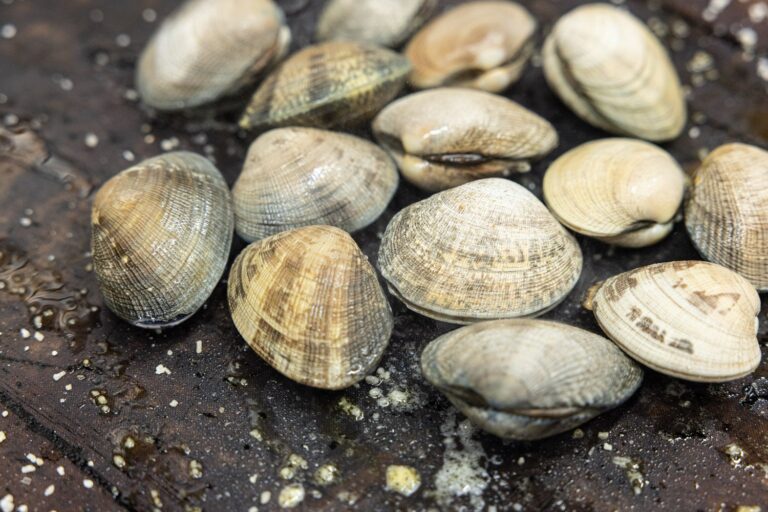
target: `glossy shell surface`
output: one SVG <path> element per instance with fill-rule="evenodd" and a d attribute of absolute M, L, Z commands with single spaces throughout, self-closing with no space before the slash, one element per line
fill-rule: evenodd
<path fill-rule="evenodd" d="M 670 233 L 674 225 L 674 219 L 681 205 L 685 189 L 685 174 L 675 160 L 665 151 L 651 144 L 639 140 L 614 138 L 595 141 L 581 145 L 565 153 L 548 168 L 543 181 L 544 200 L 557 219 L 572 230 L 608 243 L 626 247 L 642 247 L 658 242 Z"/>
<path fill-rule="evenodd" d="M 104 184 L 94 198 L 91 221 L 93 264 L 104 300 L 109 308 L 120 317 L 139 327 L 156 328 L 176 325 L 195 313 L 209 297 L 224 272 L 230 251 L 233 232 L 233 216 L 229 190 L 219 171 L 206 158 L 189 152 L 175 152 L 148 159 L 116 175 Z"/>
<path fill-rule="evenodd" d="M 737 379 L 753 372 L 759 363 L 761 355 L 756 335 L 760 308 L 760 298 L 752 285 L 739 275 L 721 266 L 701 261 L 679 261 L 649 265 L 611 278 L 593 288 L 586 305 L 592 309 L 602 330 L 634 359 L 662 373 L 692 381 L 719 382 Z"/>
<path fill-rule="evenodd" d="M 406 180 L 426 191 L 440 191 L 482 178 L 507 175 L 530 170 L 530 161 L 544 156 L 557 146 L 558 134 L 549 122 L 511 100 L 485 92 L 458 88 L 440 88 L 408 95 L 388 105 L 375 119 L 373 125 L 374 136 L 392 155 Z"/>
<path fill-rule="evenodd" d="M 488 321 L 461 328 L 437 338 L 426 347 L 421 358 L 422 372 L 427 380 L 443 392 L 459 410 L 480 427 L 500 437 L 523 440 L 541 439 L 571 429 L 624 402 L 636 391 L 642 381 L 643 371 L 609 340 L 584 330 L 556 322 L 526 319 Z"/>

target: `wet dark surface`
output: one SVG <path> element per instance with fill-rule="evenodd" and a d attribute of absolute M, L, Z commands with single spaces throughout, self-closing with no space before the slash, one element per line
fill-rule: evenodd
<path fill-rule="evenodd" d="M 202 310 L 183 325 L 159 334 L 132 328 L 103 309 L 88 256 L 90 191 L 129 164 L 170 148 L 187 149 L 213 157 L 231 185 L 236 178 L 249 141 L 233 128 L 242 101 L 229 100 L 215 108 L 184 115 L 157 116 L 141 107 L 132 91 L 134 62 L 151 32 L 176 1 L 1 0 L 0 9 L 0 177 L 0 433 L 0 505 L 27 506 L 29 510 L 225 510 L 277 510 L 295 484 L 302 485 L 306 495 L 296 509 L 359 510 L 491 509 L 506 510 L 735 510 L 740 506 L 768 506 L 768 362 L 764 360 L 754 375 L 732 383 L 712 385 L 689 384 L 648 371 L 642 388 L 627 404 L 571 432 L 538 443 L 506 443 L 473 429 L 418 374 L 417 359 L 426 342 L 454 327 L 417 316 L 392 299 L 397 326 L 376 378 L 342 392 L 321 392 L 292 383 L 270 368 L 246 347 L 229 319 L 222 283 Z M 704 151 L 731 140 L 768 145 L 768 84 L 757 75 L 757 59 L 746 60 L 731 25 L 747 21 L 749 4 L 733 2 L 711 23 L 701 18 L 708 1 L 626 2 L 632 11 L 662 32 L 684 82 L 691 86 L 689 131 L 666 147 L 690 171 Z M 565 303 L 546 316 L 598 331 L 593 319 L 578 303 L 592 282 L 646 263 L 697 257 L 681 224 L 657 247 L 620 251 L 580 237 L 586 268 L 577 287 Z M 514 178 L 540 195 L 541 174 L 552 159 L 579 143 L 607 135 L 587 126 L 566 110 L 546 87 L 540 68 L 532 66 L 507 95 L 552 121 L 561 135 L 561 146 L 527 176 Z M 394 212 L 423 196 L 404 183 L 384 217 L 355 237 L 374 263 L 380 235 Z M 297 47 L 308 44 L 320 1 L 285 0 Z M 409 498 L 384 488 L 388 465 L 409 465 L 420 473 L 422 487 Z M 580 1 L 524 1 L 548 29 L 554 19 Z M 712 68 L 691 74 L 688 65 L 698 50 L 713 58 Z M 318 483 L 316 470 L 330 463 L 339 471 L 332 483 Z M 755 25 L 758 57 L 768 41 L 765 21 Z M 763 353 L 768 326 L 764 312 L 760 315 Z M 245 245 L 236 240 L 232 257 Z"/>

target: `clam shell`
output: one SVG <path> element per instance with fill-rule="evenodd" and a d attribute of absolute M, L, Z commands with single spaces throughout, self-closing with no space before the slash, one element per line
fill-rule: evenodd
<path fill-rule="evenodd" d="M 768 200 L 768 152 L 757 147 L 744 144 L 728 144 L 718 148 L 709 155 L 694 174 L 692 190 L 685 209 L 685 221 L 690 236 L 698 250 L 706 259 L 735 271 L 747 279 L 760 291 L 768 290 Z"/>
<path fill-rule="evenodd" d="M 537 26 L 536 21 L 526 9 L 517 3 L 508 1 L 478 1 L 460 5 L 446 12 L 429 23 L 417 33 L 407 46 L 405 53 L 414 67 L 408 80 L 415 88 L 426 88 L 444 85 L 454 85 L 500 92 L 519 79 L 533 50 L 533 39 Z"/>
<path fill-rule="evenodd" d="M 690 381 L 719 382 L 740 378 L 754 371 L 760 361 L 760 349 L 756 338 L 760 300 L 755 288 L 739 275 L 721 266 L 701 261 L 677 261 L 650 265 L 615 276 L 596 286 L 585 305 L 593 311 L 600 326 L 606 334 L 634 359 L 662 373 Z"/>
<path fill-rule="evenodd" d="M 330 40 L 348 40 L 366 42 L 383 46 L 396 47 L 401 43 L 430 15 L 438 0 L 330 0 L 326 5 L 319 19 L 316 32 L 317 39 L 321 41 Z"/>
<path fill-rule="evenodd" d="M 438 191 L 453 187 L 481 178 L 507 175 L 513 172 L 523 172 L 530 169 L 529 161 L 542 157 L 558 145 L 558 136 L 551 124 L 541 117 L 508 99 L 484 92 L 457 88 L 439 88 L 409 95 L 390 104 L 375 118 L 373 125 L 374 136 L 392 155 L 406 180 L 426 191 Z"/>
<path fill-rule="evenodd" d="M 473 182 L 432 196 L 400 211 L 393 219 L 385 231 L 379 253 L 379 263 L 390 290 L 412 310 L 432 318 L 453 323 L 472 323 L 483 320 L 541 315 L 561 302 L 577 282 L 582 268 L 582 253 L 574 238 L 553 218 L 544 205 L 522 186 L 501 178 L 490 178 Z"/>
<path fill-rule="evenodd" d="M 571 429 L 624 402 L 636 391 L 642 380 L 643 371 L 607 339 L 584 330 L 559 323 L 539 320 L 496 320 L 464 327 L 439 337 L 428 345 L 421 356 L 422 372 L 426 379 L 446 395 L 453 404 L 478 426 L 500 437 L 523 440 L 541 439 Z"/>
<path fill-rule="evenodd" d="M 239 255 L 231 269 L 228 284 L 229 307 L 237 329 L 253 350 L 269 364 L 289 378 L 302 384 L 325 389 L 339 389 L 347 387 L 364 378 L 376 365 L 388 343 L 393 326 L 391 309 L 372 266 L 349 235 L 340 229 L 328 226 L 311 226 L 281 233 L 252 244 Z"/>
<path fill-rule="evenodd" d="M 395 97 L 404 85 L 410 66 L 406 58 L 389 50 L 371 45 L 352 42 L 334 41 L 307 47 L 293 55 L 267 77 L 253 96 L 240 121 L 242 129 L 260 130 L 285 126 L 307 126 L 321 128 L 350 126 L 368 119 Z"/>
<path fill-rule="evenodd" d="M 142 53 L 137 68 L 136 84 L 143 101 L 148 105 L 163 110 L 174 110 L 194 107 L 214 101 L 221 97 L 238 91 L 255 80 L 260 72 L 283 55 L 290 41 L 290 30 L 285 26 L 282 11 L 270 0 L 189 0 L 163 22 Z"/>
<path fill-rule="evenodd" d="M 556 160 L 546 172 L 543 184 L 544 199 L 553 214 L 562 224 L 579 233 L 609 243 L 626 247 L 642 247 L 658 242 L 670 233 L 674 224 L 674 218 L 681 205 L 685 188 L 685 175 L 675 160 L 666 152 L 651 144 L 637 140 L 614 138 L 585 143 L 569 151 Z"/>
<path fill-rule="evenodd" d="M 600 3 L 581 6 L 564 15 L 556 24 L 545 42 L 542 55 L 545 75 L 550 86 L 575 113 L 591 124 L 610 132 L 655 141 L 671 140 L 680 134 L 686 122 L 686 105 L 679 79 L 666 51 L 661 44 L 644 24 L 627 12 L 607 4 Z"/>
<path fill-rule="evenodd" d="M 349 135 L 308 128 L 282 128 L 265 133 L 251 145 L 243 170 L 233 189 L 233 197 L 237 233 L 248 241 L 261 239 L 279 232 L 310 225 L 327 224 L 352 232 L 369 225 L 385 210 L 397 187 L 399 178 L 395 165 L 384 151 L 368 141 Z"/>
<path fill-rule="evenodd" d="M 92 244 L 93 264 L 105 303 L 117 315 L 136 326 L 150 328 L 173 326 L 185 320 L 197 311 L 209 297 L 225 270 L 233 236 L 233 217 L 229 190 L 219 171 L 205 158 L 189 152 L 174 152 L 151 158 L 119 173 L 104 184 L 94 198 L 92 213 Z"/>

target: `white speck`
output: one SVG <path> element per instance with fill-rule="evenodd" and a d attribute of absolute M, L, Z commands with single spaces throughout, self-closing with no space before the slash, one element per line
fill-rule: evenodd
<path fill-rule="evenodd" d="M 730 4 L 731 0 L 710 0 L 709 4 L 702 14 L 704 20 L 709 22 L 714 21 L 725 8 Z"/>
<path fill-rule="evenodd" d="M 18 124 L 19 122 L 19 117 L 14 114 L 10 113 L 4 116 L 4 122 L 6 126 L 14 126 Z"/>
<path fill-rule="evenodd" d="M 0 501 L 0 512 L 13 512 L 15 507 L 14 502 L 14 497 L 10 494 L 6 494 Z"/>
<path fill-rule="evenodd" d="M 768 57 L 762 57 L 758 59 L 757 70 L 758 76 L 765 81 L 768 81 Z"/>
<path fill-rule="evenodd" d="M 23 327 L 20 331 L 20 334 L 23 339 L 26 339 L 30 337 L 31 335 L 30 331 L 24 328 Z"/>
<path fill-rule="evenodd" d="M 171 373 L 170 369 L 169 369 L 162 364 L 158 364 L 155 370 L 155 374 L 160 375 L 165 374 L 170 375 Z"/>
<path fill-rule="evenodd" d="M 20 225 L 24 227 L 30 227 L 32 224 L 32 220 L 28 217 L 21 217 L 19 220 Z"/>
<path fill-rule="evenodd" d="M 7 437 L 5 433 L 6 432 L 0 431 L 0 443 L 4 442 L 5 441 Z"/>
<path fill-rule="evenodd" d="M 143 20 L 149 23 L 153 23 L 157 19 L 157 15 L 156 11 L 150 8 L 148 8 L 143 10 L 142 15 Z"/>
<path fill-rule="evenodd" d="M 24 474 L 30 473 L 36 471 L 36 467 L 34 465 L 30 464 L 26 465 L 21 468 L 21 472 Z"/>
<path fill-rule="evenodd" d="M 58 466 L 56 469 L 57 473 L 61 476 L 64 476 L 65 474 L 65 470 L 62 466 Z"/>
<path fill-rule="evenodd" d="M 131 45 L 131 39 L 129 35 L 125 34 L 119 34 L 115 39 L 116 44 L 120 47 L 125 48 Z"/>
<path fill-rule="evenodd" d="M 98 145 L 99 141 L 98 137 L 95 133 L 90 132 L 85 135 L 84 142 L 87 148 L 94 148 Z"/>
<path fill-rule="evenodd" d="M 54 485 L 50 485 L 45 489 L 44 494 L 45 497 L 50 496 L 54 493 L 55 489 L 55 487 Z"/>
<path fill-rule="evenodd" d="M 139 99 L 139 95 L 137 91 L 134 89 L 127 89 L 124 93 L 124 98 L 130 101 L 136 101 Z"/>
<path fill-rule="evenodd" d="M 169 403 L 170 407 L 174 408 L 178 406 L 179 402 L 178 401 L 174 399 Z"/>
<path fill-rule="evenodd" d="M 70 391 L 72 390 L 72 386 L 71 384 L 67 384 L 66 386 L 65 384 L 65 390 Z"/>
<path fill-rule="evenodd" d="M 741 45 L 743 50 L 748 53 L 754 53 L 754 50 L 757 43 L 758 37 L 757 32 L 753 28 L 749 27 L 744 27 L 739 29 L 736 36 L 739 41 Z"/>
<path fill-rule="evenodd" d="M 41 342 L 44 340 L 44 336 L 41 332 L 37 331 L 35 331 L 34 335 L 34 339 L 40 342 Z"/>
<path fill-rule="evenodd" d="M 71 79 L 67 78 L 61 78 L 58 83 L 62 90 L 67 91 L 71 91 L 74 87 L 74 83 Z"/>
<path fill-rule="evenodd" d="M 27 460 L 38 466 L 42 466 L 44 464 L 44 460 L 42 458 L 38 457 L 35 454 L 29 453 L 26 456 Z"/>
<path fill-rule="evenodd" d="M 198 354 L 202 353 L 203 348 L 203 344 L 202 340 L 197 340 L 196 343 L 196 353 Z"/>
<path fill-rule="evenodd" d="M 16 36 L 17 32 L 17 28 L 12 24 L 4 24 L 0 30 L 0 35 L 5 39 L 11 39 Z"/>
<path fill-rule="evenodd" d="M 299 505 L 305 499 L 305 490 L 302 484 L 290 484 L 282 489 L 278 497 L 278 502 L 282 508 L 293 508 Z"/>
<path fill-rule="evenodd" d="M 170 137 L 172 138 L 162 140 L 160 144 L 162 151 L 171 151 L 175 149 L 179 146 L 179 139 L 175 137 Z"/>
<path fill-rule="evenodd" d="M 9 413 L 7 410 L 4 410 L 1 415 L 1 416 L 5 418 L 6 417 L 10 414 Z"/>
<path fill-rule="evenodd" d="M 173 354 L 173 352 L 170 348 L 167 352 L 168 357 L 169 356 L 172 356 Z"/>
<path fill-rule="evenodd" d="M 519 457 L 518 461 L 517 459 L 517 463 L 520 467 L 521 466 L 525 464 L 525 458 L 523 457 Z"/>
<path fill-rule="evenodd" d="M 129 150 L 125 150 L 122 154 L 123 158 L 127 161 L 133 161 L 135 160 L 135 156 L 133 152 Z"/>
<path fill-rule="evenodd" d="M 691 139 L 695 139 L 699 137 L 700 135 L 700 128 L 695 126 L 690 128 L 689 132 L 689 136 Z"/>
<path fill-rule="evenodd" d="M 612 451 L 613 449 L 613 445 L 609 443 L 604 443 L 603 448 L 606 451 Z"/>
<path fill-rule="evenodd" d="M 269 491 L 263 491 L 260 496 L 260 503 L 263 504 L 268 504 L 271 499 L 271 492 Z"/>
<path fill-rule="evenodd" d="M 597 437 L 601 440 L 605 440 L 609 438 L 609 432 L 598 432 Z"/>
<path fill-rule="evenodd" d="M 749 8 L 749 14 L 750 20 L 754 23 L 760 23 L 768 17 L 768 5 L 764 2 L 757 2 L 759 3 L 752 4 Z"/>
<path fill-rule="evenodd" d="M 58 351 L 54 350 L 52 352 L 51 350 L 51 354 L 52 356 L 56 356 L 58 355 Z"/>
<path fill-rule="evenodd" d="M 88 489 L 91 489 L 94 485 L 93 481 L 89 479 L 84 479 L 83 482 L 83 486 Z"/>
<path fill-rule="evenodd" d="M 53 375 L 53 379 L 54 381 L 58 381 L 66 375 L 66 371 L 62 371 Z"/>

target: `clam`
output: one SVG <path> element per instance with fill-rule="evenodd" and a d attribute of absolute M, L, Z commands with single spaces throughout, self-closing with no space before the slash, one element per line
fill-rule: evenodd
<path fill-rule="evenodd" d="M 545 75 L 550 86 L 570 109 L 590 124 L 610 132 L 655 141 L 671 140 L 679 135 L 686 123 L 686 105 L 679 79 L 666 51 L 657 39 L 643 23 L 625 11 L 607 4 L 600 3 L 580 6 L 562 17 L 556 24 L 544 44 L 542 56 Z"/>
<path fill-rule="evenodd" d="M 577 282 L 582 268 L 582 254 L 577 242 L 552 216 L 543 204 L 522 186 L 504 179 L 489 178 L 469 183 L 431 196 L 400 211 L 392 220 L 385 231 L 379 253 L 379 264 L 391 292 L 413 310 L 431 318 L 453 323 L 472 323 L 483 320 L 541 315 L 561 302 Z"/>
<path fill-rule="evenodd" d="M 219 171 L 206 158 L 189 152 L 174 152 L 151 158 L 121 172 L 105 183 L 94 198 L 91 221 L 93 265 L 105 303 L 115 314 L 136 326 L 150 328 L 173 326 L 185 320 L 197 311 L 208 298 L 221 278 L 228 260 L 233 233 L 233 217 L 229 190 Z"/>
<path fill-rule="evenodd" d="M 463 86 L 495 92 L 500 92 L 519 79 L 533 50 L 533 39 L 537 26 L 536 20 L 524 7 L 512 1 L 477 1 L 457 6 L 433 20 L 420 30 L 409 43 L 405 52 L 414 67 L 408 81 L 417 88 L 425 88 L 447 85 Z"/>
<path fill-rule="evenodd" d="M 457 88 L 439 88 L 409 95 L 388 105 L 374 120 L 373 131 L 375 137 L 392 155 L 406 180 L 426 191 L 438 191 L 453 187 L 481 178 L 509 175 L 513 172 L 524 172 L 530 170 L 530 161 L 542 157 L 558 145 L 558 134 L 549 122 L 521 106 L 505 98 L 484 92 Z"/>
<path fill-rule="evenodd" d="M 624 402 L 636 391 L 642 380 L 643 371 L 607 339 L 584 330 L 556 322 L 517 319 L 482 322 L 447 333 L 431 342 L 421 356 L 422 372 L 426 379 L 446 395 L 453 404 L 473 422 L 485 430 L 501 437 L 522 440 L 540 439 L 569 430 Z"/>
<path fill-rule="evenodd" d="M 755 288 L 738 274 L 718 265 L 700 261 L 676 261 L 646 266 L 611 278 L 593 287 L 585 304 L 587 308 L 592 309 L 600 326 L 606 334 L 634 359 L 662 373 L 687 380 L 705 382 L 721 382 L 740 378 L 754 371 L 760 361 L 760 349 L 756 338 L 760 300 Z"/>
<path fill-rule="evenodd" d="M 346 232 L 332 226 L 310 226 L 280 233 L 250 245 L 238 256 L 231 269 L 228 284 L 228 301 L 233 320 L 239 332 L 255 352 L 269 364 L 292 380 L 310 386 L 327 389 L 345 388 L 364 378 L 376 365 L 388 343 L 393 326 L 391 310 L 374 270 L 353 240 Z"/>
<path fill-rule="evenodd" d="M 270 0 L 188 0 L 163 23 L 148 43 L 139 60 L 136 79 L 138 90 L 145 104 L 163 110 L 175 110 L 202 105 L 239 91 L 256 80 L 261 72 L 283 56 L 290 42 L 290 31 L 285 25 L 282 11 Z"/>
<path fill-rule="evenodd" d="M 368 44 L 343 41 L 333 41 L 307 47 L 293 55 L 267 77 L 252 97 L 240 121 L 242 129 L 261 130 L 268 128 L 287 126 L 307 126 L 321 128 L 343 127 L 353 125 L 369 119 L 396 96 L 404 85 L 410 65 L 404 57 L 387 49 Z"/>
<path fill-rule="evenodd" d="M 642 247 L 656 243 L 668 235 L 673 228 L 675 216 L 682 202 L 685 186 L 685 175 L 674 159 L 665 151 L 649 143 L 631 139 L 613 138 L 586 143 L 569 151 L 556 160 L 546 172 L 543 184 L 544 199 L 555 217 L 564 225 L 579 233 L 608 243 L 626 247 Z"/>
<path fill-rule="evenodd" d="M 694 174 L 692 190 L 685 209 L 685 221 L 690 236 L 698 250 L 706 259 L 735 271 L 747 279 L 759 290 L 768 291 L 768 188 L 768 152 L 757 147 L 744 144 L 728 144 L 718 148 L 708 156 Z"/>
<path fill-rule="evenodd" d="M 281 128 L 264 133 L 250 147 L 243 170 L 233 189 L 233 197 L 237 233 L 248 241 L 261 239 L 279 232 L 310 225 L 327 224 L 352 232 L 363 228 L 380 216 L 395 193 L 399 179 L 395 165 L 384 151 L 374 144 L 354 136 L 309 128 Z"/>
<path fill-rule="evenodd" d="M 365 42 L 396 48 L 402 42 L 430 16 L 438 0 L 330 0 L 326 5 L 318 22 L 316 34 L 318 40 L 349 40 Z"/>

